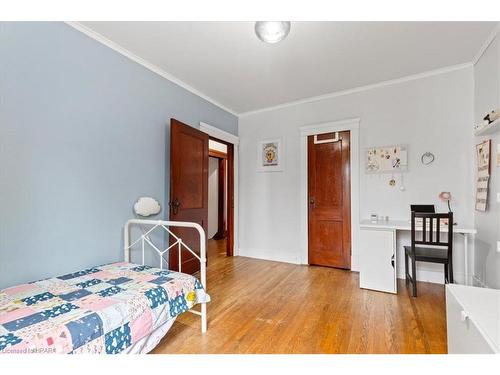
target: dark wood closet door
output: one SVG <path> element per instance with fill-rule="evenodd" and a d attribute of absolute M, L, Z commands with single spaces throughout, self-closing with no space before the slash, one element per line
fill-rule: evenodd
<path fill-rule="evenodd" d="M 308 256 L 309 264 L 349 269 L 351 265 L 351 216 L 350 193 L 350 131 L 339 132 L 340 141 L 327 143 L 314 143 L 314 136 L 308 136 L 308 239 Z M 334 133 L 317 135 L 318 141 L 335 138 Z"/>
<path fill-rule="evenodd" d="M 208 142 L 209 138 L 207 134 L 171 118 L 170 155 L 170 220 L 195 222 L 201 225 L 207 234 L 208 208 L 208 165 L 209 157 Z M 176 228 L 172 231 L 184 241 L 191 249 L 199 254 L 199 234 L 195 229 L 187 228 Z M 181 259 L 181 271 L 190 274 L 197 272 L 200 268 L 199 260 L 188 251 L 183 249 Z M 178 255 L 177 246 L 169 251 L 169 269 L 178 270 Z M 176 242 L 171 238 L 170 243 Z"/>

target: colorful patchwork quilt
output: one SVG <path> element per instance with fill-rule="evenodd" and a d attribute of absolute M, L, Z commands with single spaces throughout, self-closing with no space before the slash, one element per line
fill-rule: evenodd
<path fill-rule="evenodd" d="M 205 292 L 200 282 L 194 277 L 186 274 L 123 262 L 105 265 L 57 277 L 0 290 L 0 353 L 103 353 L 114 354 L 119 353 L 149 334 L 159 326 L 185 312 L 198 303 L 209 302 L 209 297 Z"/>

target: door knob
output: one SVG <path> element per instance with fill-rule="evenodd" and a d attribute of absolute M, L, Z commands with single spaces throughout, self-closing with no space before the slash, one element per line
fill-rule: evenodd
<path fill-rule="evenodd" d="M 173 214 L 176 215 L 181 204 L 177 198 L 175 200 L 170 202 L 169 205 L 171 207 L 172 211 Z"/>
<path fill-rule="evenodd" d="M 315 199 L 316 198 L 312 197 L 309 199 L 309 203 L 312 205 L 316 204 L 315 203 Z"/>

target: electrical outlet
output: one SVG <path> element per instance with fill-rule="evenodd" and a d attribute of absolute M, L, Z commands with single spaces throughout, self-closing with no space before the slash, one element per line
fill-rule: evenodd
<path fill-rule="evenodd" d="M 500 203 L 500 192 L 498 192 L 497 195 L 497 203 Z"/>
<path fill-rule="evenodd" d="M 500 241 L 497 241 L 497 252 L 499 252 L 500 254 Z"/>

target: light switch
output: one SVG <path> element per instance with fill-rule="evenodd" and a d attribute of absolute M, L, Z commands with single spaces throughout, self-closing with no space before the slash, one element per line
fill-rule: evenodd
<path fill-rule="evenodd" d="M 498 193 L 497 194 L 497 203 L 500 203 L 500 192 Z"/>
<path fill-rule="evenodd" d="M 499 252 L 500 254 L 500 241 L 497 241 L 497 252 Z"/>

